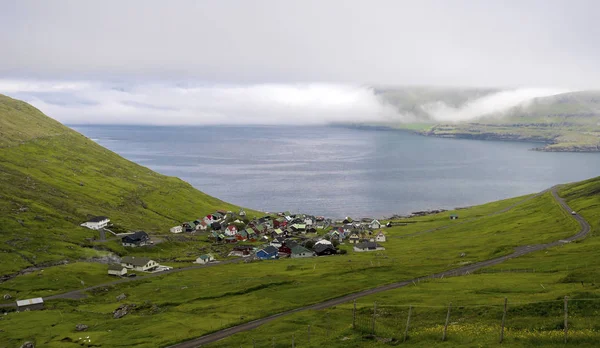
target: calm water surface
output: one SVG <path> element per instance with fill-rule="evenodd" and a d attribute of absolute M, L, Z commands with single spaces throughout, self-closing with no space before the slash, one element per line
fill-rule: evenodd
<path fill-rule="evenodd" d="M 269 211 L 289 210 L 338 217 L 388 216 L 426 209 L 462 207 L 540 191 L 556 184 L 581 180 L 600 175 L 600 153 L 546 153 L 530 151 L 537 144 L 431 138 L 398 131 L 386 131 L 324 127 L 219 127 L 71 126 L 76 130 L 124 157 L 163 174 L 180 177 L 202 191 L 234 204 Z"/>

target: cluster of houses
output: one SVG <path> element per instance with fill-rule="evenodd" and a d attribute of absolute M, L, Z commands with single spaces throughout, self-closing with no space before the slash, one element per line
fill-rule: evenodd
<path fill-rule="evenodd" d="M 304 258 L 318 256 L 332 255 L 337 253 L 337 249 L 335 247 L 330 241 L 324 240 L 317 241 L 311 249 L 308 248 L 302 245 L 293 239 L 288 239 L 281 237 L 277 237 L 266 246 L 258 249 L 254 254 L 256 259 L 264 260 L 284 258 Z M 241 256 L 251 256 L 246 249 L 239 249 L 235 246 L 230 255 L 239 255 L 241 251 Z"/>
<path fill-rule="evenodd" d="M 224 230 L 232 226 L 244 224 L 243 219 L 245 219 L 246 213 L 242 208 L 237 215 L 230 211 L 219 210 L 213 213 L 197 219 L 196 220 L 184 222 L 180 225 L 170 228 L 170 233 L 177 233 L 201 231 L 211 230 L 218 231 Z"/>

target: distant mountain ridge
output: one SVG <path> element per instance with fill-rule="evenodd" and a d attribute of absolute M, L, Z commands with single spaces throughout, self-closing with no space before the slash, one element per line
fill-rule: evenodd
<path fill-rule="evenodd" d="M 410 129 L 424 135 L 446 137 L 503 140 L 533 141 L 546 143 L 537 150 L 548 151 L 576 151 L 593 152 L 600 151 L 600 91 L 583 91 L 559 93 L 555 95 L 532 98 L 503 109 L 493 105 L 488 107 L 484 104 L 489 97 L 489 103 L 498 102 L 493 96 L 506 91 L 499 89 L 409 87 L 405 88 L 380 88 L 374 87 L 374 91 L 383 103 L 394 106 L 400 114 L 408 115 L 403 121 L 393 120 L 376 124 L 393 128 Z M 439 115 L 444 115 L 444 111 L 457 117 L 451 121 L 441 121 Z M 460 116 L 470 117 L 461 122 Z"/>

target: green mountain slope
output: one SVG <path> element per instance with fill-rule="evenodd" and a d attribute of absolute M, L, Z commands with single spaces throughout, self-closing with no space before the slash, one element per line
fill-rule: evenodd
<path fill-rule="evenodd" d="M 180 179 L 161 175 L 125 159 L 45 115 L 26 103 L 0 95 L 0 265 L 0 276 L 31 266 L 49 264 L 65 260 L 88 258 L 101 254 L 86 239 L 95 237 L 97 232 L 78 226 L 92 216 L 105 214 L 122 230 L 144 230 L 148 232 L 165 232 L 174 225 L 200 217 L 217 209 L 234 210 L 239 208 L 202 193 Z"/>

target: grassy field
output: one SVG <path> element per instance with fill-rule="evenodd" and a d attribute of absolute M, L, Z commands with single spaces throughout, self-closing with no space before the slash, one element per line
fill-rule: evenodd
<path fill-rule="evenodd" d="M 548 192 L 525 201 L 523 197 L 471 208 L 458 210 L 462 220 L 448 220 L 448 212 L 435 215 L 407 220 L 415 222 L 385 230 L 389 239 L 385 244 L 386 250 L 375 253 L 358 253 L 310 259 L 294 259 L 223 265 L 206 269 L 193 270 L 99 289 L 81 302 L 53 301 L 48 302 L 49 309 L 43 312 L 19 313 L 13 313 L 3 318 L 3 326 L 10 328 L 0 335 L 5 341 L 17 343 L 27 331 L 34 333 L 37 341 L 49 346 L 62 344 L 61 339 L 75 340 L 74 325 L 81 320 L 95 325 L 88 333 L 105 346 L 125 346 L 135 344 L 148 347 L 166 345 L 250 320 L 380 285 L 421 276 L 511 252 L 514 246 L 550 241 L 576 233 L 577 224 L 561 211 Z M 57 325 L 52 335 L 41 327 L 22 326 L 24 318 L 59 311 L 62 315 L 64 326 Z M 123 292 L 129 297 L 124 302 L 138 305 L 133 313 L 115 323 L 110 314 L 119 304 L 115 297 Z M 37 290 L 30 291 L 26 281 L 3 283 L 30 296 L 43 294 Z M 406 238 L 406 233 L 426 230 L 442 225 L 450 227 Z M 493 214 L 518 202 L 522 202 L 507 213 Z M 351 245 L 342 245 L 344 249 L 351 250 Z M 536 233 L 531 233 L 532 226 L 536 226 Z"/>
<path fill-rule="evenodd" d="M 252 346 L 253 340 L 259 346 L 267 346 L 274 340 L 278 347 L 290 346 L 293 335 L 296 346 L 305 347 L 381 347 L 400 344 L 417 347 L 441 346 L 487 347 L 494 346 L 527 347 L 537 346 L 554 347 L 570 346 L 596 347 L 600 337 L 600 270 L 595 263 L 600 249 L 600 213 L 596 208 L 600 202 L 600 198 L 594 191 L 600 187 L 600 178 L 566 186 L 561 192 L 572 206 L 592 224 L 592 235 L 582 241 L 527 255 L 467 276 L 433 280 L 363 298 L 357 302 L 356 328 L 352 328 L 352 303 L 325 310 L 304 312 L 288 316 L 254 330 L 238 334 L 210 345 L 211 347 Z M 499 345 L 499 338 L 504 299 L 509 299 L 504 343 Z M 564 296 L 569 296 L 569 333 L 568 344 L 564 345 Z M 441 341 L 447 310 L 451 302 L 452 306 L 446 342 Z M 412 306 L 408 340 L 403 343 L 409 306 Z M 373 306 L 377 303 L 375 336 L 373 334 Z M 310 324 L 311 339 L 308 343 L 308 328 Z"/>
<path fill-rule="evenodd" d="M 219 209 L 236 211 L 240 208 L 202 193 L 180 179 L 161 175 L 125 159 L 44 115 L 36 109 L 25 103 L 0 95 L 0 276 L 16 272 L 27 267 L 48 265 L 64 261 L 87 260 L 114 252 L 122 255 L 127 252 L 116 243 L 92 244 L 87 240 L 97 237 L 97 232 L 78 226 L 92 215 L 107 215 L 119 230 L 144 230 L 152 234 L 168 232 L 169 228 L 182 222 L 192 220 Z M 162 256 L 166 259 L 178 257 L 182 254 L 174 251 L 178 244 L 158 246 L 149 256 Z M 207 243 L 198 240 L 199 247 L 208 247 Z M 247 211 L 250 216 L 256 215 L 255 211 Z"/>

